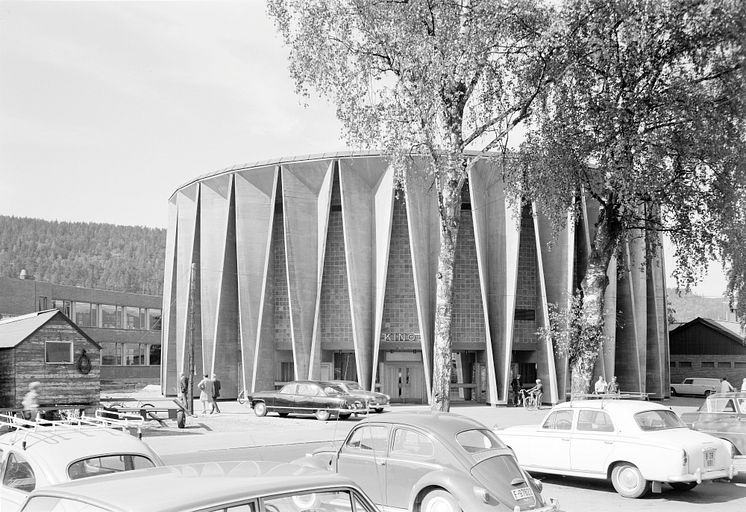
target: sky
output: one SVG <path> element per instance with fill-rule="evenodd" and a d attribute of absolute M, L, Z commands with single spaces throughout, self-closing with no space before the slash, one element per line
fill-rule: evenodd
<path fill-rule="evenodd" d="M 346 145 L 332 105 L 317 97 L 299 98 L 287 68 L 287 53 L 261 0 L 227 1 L 45 1 L 0 1 L 0 214 L 65 221 L 81 221 L 157 227 L 167 226 L 167 201 L 176 188 L 198 176 L 235 165 L 275 158 L 355 149 Z M 713 263 L 709 276 L 694 290 L 701 295 L 719 296 L 725 288 L 719 263 Z M 667 269 L 674 268 L 669 250 Z"/>

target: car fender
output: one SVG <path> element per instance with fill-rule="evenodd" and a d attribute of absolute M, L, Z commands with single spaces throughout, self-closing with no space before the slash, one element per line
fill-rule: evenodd
<path fill-rule="evenodd" d="M 332 452 L 320 452 L 322 453 L 307 454 L 303 457 L 291 461 L 291 464 L 295 464 L 304 467 L 310 467 L 333 472 L 334 468 L 332 464 L 336 457 L 336 453 Z"/>
<path fill-rule="evenodd" d="M 649 480 L 660 480 L 676 471 L 679 458 L 684 448 L 674 448 L 666 446 L 656 446 L 647 444 L 628 443 L 617 443 L 614 449 L 607 459 L 606 468 L 607 478 L 610 478 L 613 467 L 619 463 L 626 462 L 633 464 L 639 469 L 643 477 Z"/>
<path fill-rule="evenodd" d="M 409 510 L 417 510 L 416 505 L 432 489 L 440 488 L 450 493 L 458 502 L 462 510 L 469 511 L 476 511 L 485 506 L 473 491 L 473 488 L 479 485 L 474 479 L 467 477 L 462 473 L 446 469 L 429 472 L 415 483 L 410 497 Z"/>

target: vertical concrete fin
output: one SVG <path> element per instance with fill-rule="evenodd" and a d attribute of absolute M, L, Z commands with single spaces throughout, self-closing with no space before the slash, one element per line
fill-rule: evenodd
<path fill-rule="evenodd" d="M 230 202 L 231 175 L 220 175 L 200 182 L 200 289 L 202 341 L 204 371 L 209 374 L 213 373 L 213 362 L 218 324 L 218 311 L 223 274 Z"/>
<path fill-rule="evenodd" d="M 388 166 L 376 187 L 374 193 L 375 211 L 374 215 L 375 229 L 375 311 L 373 364 L 370 388 L 374 389 L 378 371 L 378 363 L 384 307 L 385 292 L 390 248 L 394 207 L 395 175 L 393 166 Z"/>
<path fill-rule="evenodd" d="M 296 379 L 308 378 L 311 374 L 312 346 L 317 308 L 318 290 L 320 286 L 318 272 L 319 264 L 319 215 L 320 201 L 329 201 L 320 197 L 328 195 L 328 186 L 324 185 L 330 182 L 328 175 L 333 167 L 327 159 L 293 164 L 283 164 L 281 168 L 285 238 L 286 264 L 292 343 L 295 375 Z"/>
<path fill-rule="evenodd" d="M 412 262 L 422 354 L 428 400 L 432 401 L 432 349 L 434 341 L 434 300 L 436 280 L 431 277 L 435 274 L 433 264 L 437 270 L 437 257 L 440 245 L 438 224 L 432 221 L 439 222 L 437 199 L 432 186 L 433 176 L 429 174 L 421 161 L 416 161 L 409 170 L 405 184 L 405 195 Z"/>
<path fill-rule="evenodd" d="M 647 262 L 645 248 L 645 237 L 641 231 L 635 231 L 629 243 L 630 261 L 629 270 L 631 277 L 634 306 L 634 322 L 636 333 L 636 343 L 639 379 L 639 391 L 644 392 L 646 388 L 647 342 L 647 291 L 646 275 Z"/>
<path fill-rule="evenodd" d="M 260 340 L 263 314 L 266 300 L 267 279 L 270 263 L 270 245 L 272 234 L 279 168 L 275 165 L 236 173 L 234 186 L 235 190 L 236 242 L 238 285 L 239 320 L 242 374 L 240 378 L 242 388 L 251 392 L 255 390 L 257 357 Z"/>
<path fill-rule="evenodd" d="M 177 278 L 176 287 L 176 317 L 181 320 L 176 323 L 176 342 L 177 374 L 187 370 L 187 362 L 185 354 L 187 344 L 189 317 L 191 267 L 195 254 L 195 239 L 198 216 L 199 185 L 195 183 L 178 191 L 176 195 L 177 213 L 177 219 L 179 230 L 179 235 L 176 241 Z M 195 339 L 195 354 L 200 346 Z M 195 368 L 199 369 L 195 362 Z"/>
<path fill-rule="evenodd" d="M 547 291 L 546 276 L 543 263 L 551 259 L 547 254 L 550 250 L 549 239 L 543 238 L 548 234 L 541 231 L 537 204 L 533 201 L 532 208 L 537 254 L 537 262 L 539 293 L 540 326 L 545 329 L 549 330 L 550 324 Z M 544 362 L 540 366 L 544 366 L 545 371 L 541 372 L 544 382 L 548 382 L 548 396 L 552 404 L 556 404 L 559 400 L 554 349 L 551 338 L 543 341 L 539 340 L 538 351 L 539 360 Z"/>
<path fill-rule="evenodd" d="M 669 394 L 670 386 L 666 375 L 669 370 L 667 356 L 667 345 L 665 341 L 666 333 L 667 314 L 665 290 L 665 275 L 663 271 L 662 243 L 658 242 L 656 247 L 646 247 L 648 264 L 646 269 L 647 295 L 647 329 L 646 392 L 653 393 L 655 398 L 660 399 Z"/>
<path fill-rule="evenodd" d="M 161 349 L 162 353 L 161 376 L 161 392 L 164 396 L 176 394 L 181 370 L 177 365 L 176 348 L 176 310 L 175 306 L 177 297 L 176 292 L 176 253 L 178 222 L 178 209 L 175 195 L 168 200 L 168 225 L 166 242 L 162 315 Z"/>
<path fill-rule="evenodd" d="M 364 387 L 372 386 L 374 342 L 375 306 L 374 302 L 375 292 L 376 258 L 377 252 L 369 250 L 375 245 L 376 203 L 376 192 L 386 172 L 386 168 L 380 165 L 380 160 L 376 158 L 351 158 L 339 160 L 339 178 L 342 207 L 343 226 L 351 317 L 358 381 Z"/>

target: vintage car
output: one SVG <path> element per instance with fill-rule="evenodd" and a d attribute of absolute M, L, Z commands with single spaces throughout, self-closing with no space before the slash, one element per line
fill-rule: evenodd
<path fill-rule="evenodd" d="M 683 413 L 680 417 L 690 428 L 710 434 L 726 440 L 733 444 L 734 455 L 746 456 L 746 392 L 733 392 L 731 393 L 718 393 L 709 395 L 697 412 Z"/>
<path fill-rule="evenodd" d="M 541 484 L 521 469 L 511 451 L 485 426 L 475 420 L 454 413 L 436 413 L 428 412 L 393 413 L 364 419 L 350 431 L 346 439 L 338 449 L 321 449 L 296 462 L 330 470 L 356 481 L 373 501 L 386 510 L 406 510 L 424 512 L 451 512 L 510 511 L 517 510 L 558 511 L 558 503 L 552 500 L 548 505 L 541 496 Z"/>
<path fill-rule="evenodd" d="M 735 471 L 729 443 L 706 434 L 690 430 L 670 408 L 650 401 L 602 399 L 573 401 L 556 405 L 539 425 L 517 426 L 494 430 L 500 439 L 514 451 L 522 466 L 531 472 L 548 473 L 610 480 L 618 493 L 625 497 L 636 498 L 643 496 L 651 490 L 661 492 L 661 483 L 667 483 L 677 490 L 690 490 L 702 481 L 733 477 Z"/>
<path fill-rule="evenodd" d="M 683 395 L 688 395 L 707 396 L 720 390 L 720 380 L 716 378 L 698 378 L 686 378 L 680 383 L 671 383 L 670 390 L 672 396 Z"/>
<path fill-rule="evenodd" d="M 377 512 L 375 506 L 354 483 L 338 475 L 286 463 L 237 461 L 187 464 L 146 469 L 57 485 L 35 491 L 29 496 L 22 510 L 26 512 L 258 512 Z"/>
<path fill-rule="evenodd" d="M 77 426 L 65 424 L 54 424 L 50 426 L 38 426 L 31 428 L 20 428 L 0 436 L 0 511 L 5 512 L 14 512 L 18 510 L 26 497 L 31 491 L 62 482 L 111 473 L 163 465 L 161 460 L 147 444 L 131 434 L 110 428 L 91 426 Z"/>
<path fill-rule="evenodd" d="M 278 391 L 266 391 L 254 393 L 247 398 L 257 416 L 264 416 L 270 412 L 276 412 L 283 417 L 293 414 L 312 415 L 322 421 L 326 421 L 333 415 L 340 419 L 346 419 L 354 413 L 362 413 L 366 412 L 365 404 L 358 398 L 347 394 L 341 387 L 330 382 L 318 381 L 296 381 L 287 383 Z"/>
<path fill-rule="evenodd" d="M 332 383 L 337 385 L 341 388 L 348 394 L 362 400 L 369 410 L 373 410 L 377 413 L 383 412 L 384 406 L 389 405 L 390 400 L 390 396 L 382 393 L 365 390 L 357 381 L 341 380 L 333 380 Z"/>

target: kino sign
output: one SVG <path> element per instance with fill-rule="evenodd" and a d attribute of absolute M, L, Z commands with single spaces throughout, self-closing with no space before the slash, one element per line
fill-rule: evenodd
<path fill-rule="evenodd" d="M 419 337 L 419 333 L 382 333 L 381 335 L 382 341 L 387 342 L 414 342 L 418 341 Z"/>

